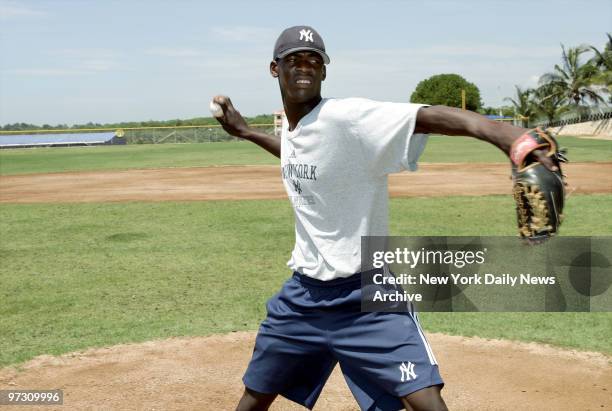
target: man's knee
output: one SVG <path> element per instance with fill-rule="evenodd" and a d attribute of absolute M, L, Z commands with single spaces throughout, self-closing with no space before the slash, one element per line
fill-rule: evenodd
<path fill-rule="evenodd" d="M 245 390 L 242 396 L 236 409 L 236 411 L 266 411 L 272 403 L 278 394 L 269 394 L 261 393 L 257 392 L 245 387 Z"/>
<path fill-rule="evenodd" d="M 401 400 L 405 408 L 409 411 L 446 411 L 448 410 L 444 401 L 441 396 L 441 386 L 435 385 L 422 389 L 401 398 Z"/>

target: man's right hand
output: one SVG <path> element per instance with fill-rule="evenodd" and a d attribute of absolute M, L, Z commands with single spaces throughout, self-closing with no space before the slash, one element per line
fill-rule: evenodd
<path fill-rule="evenodd" d="M 230 135 L 241 138 L 246 138 L 250 133 L 248 125 L 240 113 L 240 112 L 235 109 L 229 97 L 221 95 L 214 96 L 212 100 L 221 107 L 223 111 L 223 117 L 216 117 L 217 121 L 221 124 L 222 128 Z"/>
<path fill-rule="evenodd" d="M 216 118 L 226 132 L 230 135 L 250 141 L 258 145 L 275 156 L 279 158 L 281 154 L 280 143 L 280 138 L 276 136 L 259 131 L 254 128 L 250 128 L 240 113 L 234 107 L 229 97 L 221 95 L 217 95 L 212 100 L 219 105 L 223 112 L 223 116 Z"/>

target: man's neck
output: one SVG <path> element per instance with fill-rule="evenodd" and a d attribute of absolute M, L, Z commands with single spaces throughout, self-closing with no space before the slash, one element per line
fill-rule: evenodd
<path fill-rule="evenodd" d="M 298 122 L 306 115 L 314 109 L 322 100 L 321 95 L 307 102 L 297 103 L 293 103 L 284 101 L 284 107 L 285 113 L 289 126 L 289 131 L 293 131 L 297 126 Z"/>

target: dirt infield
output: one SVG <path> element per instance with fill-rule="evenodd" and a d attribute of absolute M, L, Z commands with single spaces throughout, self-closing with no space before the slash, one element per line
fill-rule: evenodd
<path fill-rule="evenodd" d="M 280 178 L 279 166 L 229 166 L 215 167 L 60 173 L 8 176 L 0 177 L 0 203 L 75 202 L 165 201 L 263 199 L 280 199 L 286 197 Z M 391 175 L 389 179 L 390 194 L 395 197 L 510 194 L 509 165 L 493 163 L 479 164 L 423 164 L 417 173 L 407 172 Z M 612 163 L 603 163 L 570 163 L 565 168 L 569 185 L 568 191 L 578 193 L 612 193 Z"/>
<path fill-rule="evenodd" d="M 132 410 L 232 410 L 242 391 L 241 376 L 250 357 L 255 333 L 240 332 L 221 336 L 173 339 L 90 350 L 57 357 L 41 356 L 26 364 L 20 371 L 10 368 L 0 369 L 0 389 L 32 388 L 64 390 L 64 406 L 43 406 L 40 410 L 89 410 L 93 409 Z M 429 338 L 441 366 L 441 372 L 446 382 L 444 396 L 451 410 L 602 410 L 612 408 L 612 359 L 601 354 L 567 351 L 540 345 L 431 334 Z M 314 409 L 323 411 L 358 410 L 357 406 L 337 367 Z M 296 410 L 304 409 L 280 397 L 273 406 L 272 410 Z M 6 409 L 24 410 L 23 407 L 2 407 Z"/>
<path fill-rule="evenodd" d="M 252 351 L 254 333 L 234 333 L 221 336 L 173 339 L 95 349 L 59 357 L 41 356 L 21 367 L 0 369 L 0 389 L 64 389 L 64 406 L 37 408 L 43 410 L 180 410 L 232 410 L 242 390 L 241 377 Z M 451 410 L 596 410 L 612 408 L 612 358 L 601 354 L 561 350 L 542 345 L 431 334 L 429 338 L 441 366 L 441 372 L 447 384 L 443 394 Z M 0 203 L 161 201 L 285 198 L 277 166 L 245 166 L 68 173 L 7 176 L 0 177 Z M 395 197 L 510 194 L 509 170 L 507 164 L 423 164 L 419 173 L 403 173 L 390 176 L 390 194 Z M 566 166 L 570 193 L 612 193 L 612 163 L 577 163 Z M 315 408 L 322 411 L 356 410 L 357 407 L 337 367 Z M 292 410 L 303 409 L 279 398 L 272 410 Z M 22 410 L 27 408 L 1 406 L 2 410 Z"/>

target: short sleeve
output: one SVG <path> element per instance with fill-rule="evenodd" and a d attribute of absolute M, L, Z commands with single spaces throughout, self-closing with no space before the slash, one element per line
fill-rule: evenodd
<path fill-rule="evenodd" d="M 425 105 L 406 103 L 380 102 L 364 99 L 360 99 L 353 112 L 353 131 L 361 143 L 366 165 L 374 175 L 382 175 L 401 171 L 407 169 L 416 170 L 418 158 L 423 151 L 428 137 L 422 134 L 413 135 L 418 110 Z"/>

